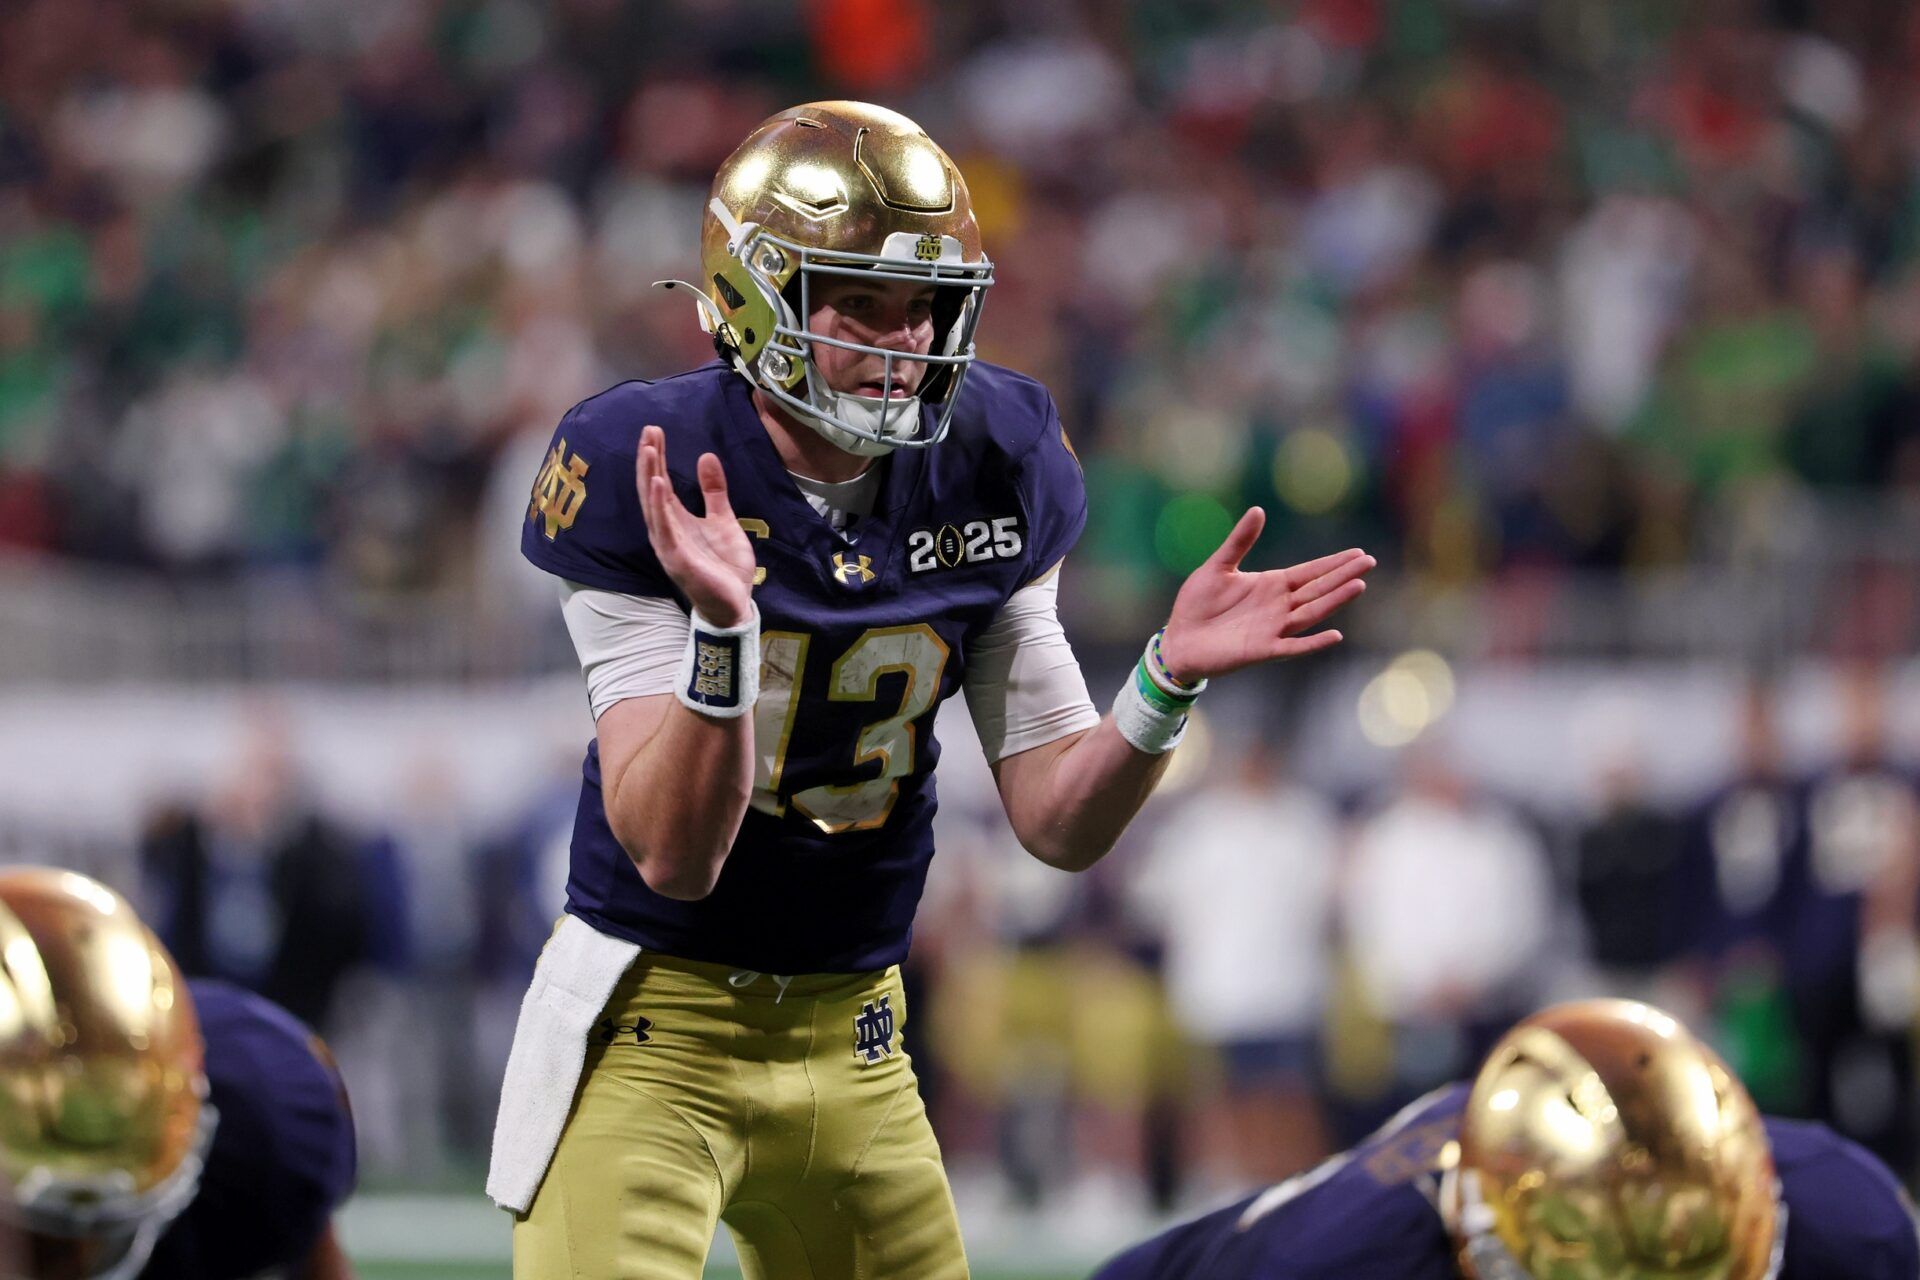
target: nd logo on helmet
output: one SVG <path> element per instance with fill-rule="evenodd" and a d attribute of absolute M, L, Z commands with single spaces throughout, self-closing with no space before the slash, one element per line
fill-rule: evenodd
<path fill-rule="evenodd" d="M 927 262 L 937 262 L 942 254 L 943 244 L 941 235 L 924 233 L 919 236 L 914 248 L 914 255 L 917 260 Z"/>

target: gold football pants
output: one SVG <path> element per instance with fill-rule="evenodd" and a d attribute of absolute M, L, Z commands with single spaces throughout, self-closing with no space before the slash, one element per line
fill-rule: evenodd
<path fill-rule="evenodd" d="M 777 978 L 644 953 L 616 988 L 591 1039 L 572 1111 L 537 1197 L 512 1232 L 515 1280 L 699 1280 L 717 1222 L 725 1222 L 736 1242 L 747 1280 L 965 1280 L 967 1271 L 950 1191 L 910 1063 L 899 1044 L 906 1013 L 898 972 L 796 977 L 782 991 Z"/>

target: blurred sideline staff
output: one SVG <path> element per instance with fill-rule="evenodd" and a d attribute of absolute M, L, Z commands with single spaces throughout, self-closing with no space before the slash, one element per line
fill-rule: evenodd
<path fill-rule="evenodd" d="M 1745 1089 L 1715 1054 L 1669 1015 L 1637 1001 L 1593 1000 L 1552 1007 L 1521 1022 L 1494 1047 L 1474 1081 L 1451 1084 L 1409 1107 L 1371 1139 L 1309 1171 L 1228 1208 L 1178 1227 L 1110 1261 L 1094 1280 L 1678 1280 L 1910 1280 L 1920 1273 L 1920 1244 L 1910 1203 L 1889 1170 L 1865 1150 L 1818 1124 L 1762 1118 Z"/>
<path fill-rule="evenodd" d="M 5 1274 L 26 1280 L 225 1280 L 274 1276 L 292 1280 L 351 1280 L 352 1273 L 333 1236 L 331 1217 L 352 1188 L 356 1160 L 351 1119 L 341 1081 L 322 1043 L 290 1015 L 265 1000 L 218 982 L 185 982 L 174 961 L 122 898 L 88 877 L 47 867 L 0 871 L 0 1168 L 11 1188 L 0 1211 L 23 1243 Z"/>

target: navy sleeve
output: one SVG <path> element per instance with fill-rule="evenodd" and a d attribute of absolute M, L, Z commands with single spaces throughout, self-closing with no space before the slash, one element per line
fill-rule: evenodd
<path fill-rule="evenodd" d="M 679 598 L 653 552 L 640 510 L 635 478 L 638 430 L 610 421 L 612 397 L 600 396 L 576 406 L 563 418 L 533 484 L 522 530 L 522 553 L 536 566 L 559 577 L 591 587 L 633 595 Z"/>
<path fill-rule="evenodd" d="M 209 1099 L 219 1115 L 195 1199 L 161 1238 L 141 1280 L 239 1280 L 307 1258 L 355 1183 L 357 1153 L 351 1118 L 338 1071 L 314 1034 L 277 1005 L 223 983 L 197 980 L 189 984 L 205 1041 Z"/>
<path fill-rule="evenodd" d="M 1217 1252 L 1222 1241 L 1230 1237 L 1239 1218 L 1252 1201 L 1251 1197 L 1228 1207 L 1179 1225 L 1129 1249 L 1112 1259 L 1096 1272 L 1092 1280 L 1199 1280 L 1203 1277 L 1212 1277 L 1216 1280 L 1243 1280 L 1237 1277 L 1216 1276 L 1207 1267 L 1208 1260 Z"/>
<path fill-rule="evenodd" d="M 1769 1119 L 1766 1123 L 1788 1212 L 1782 1280 L 1911 1280 L 1920 1275 L 1920 1241 L 1910 1201 L 1889 1169 L 1864 1149 L 1819 1124 Z"/>
<path fill-rule="evenodd" d="M 1046 400 L 1046 421 L 1035 443 L 1022 455 L 1017 464 L 1019 492 L 1025 511 L 1028 562 L 1023 581 L 1031 582 L 1043 576 L 1066 556 L 1083 532 L 1087 517 L 1087 498 L 1081 469 L 1050 397 Z"/>

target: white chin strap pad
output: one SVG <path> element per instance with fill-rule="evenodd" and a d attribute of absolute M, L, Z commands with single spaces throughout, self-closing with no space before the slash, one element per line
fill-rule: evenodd
<path fill-rule="evenodd" d="M 920 432 L 921 406 L 918 397 L 886 399 L 833 392 L 828 395 L 827 410 L 843 421 L 880 436 L 884 423 L 888 428 L 884 439 L 870 439 L 846 430 L 835 423 L 809 413 L 798 414 L 834 447 L 858 456 L 871 457 L 883 456 L 893 451 L 899 442 L 912 439 Z"/>

